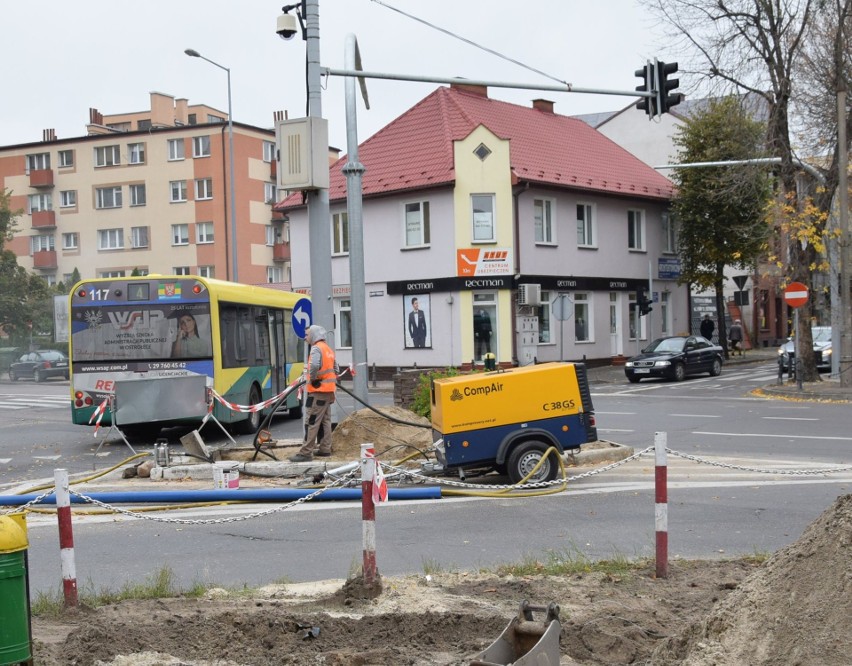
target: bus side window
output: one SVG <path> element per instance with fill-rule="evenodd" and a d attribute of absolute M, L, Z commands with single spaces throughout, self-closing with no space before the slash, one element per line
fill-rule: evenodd
<path fill-rule="evenodd" d="M 222 360 L 222 366 L 226 368 L 237 366 L 235 348 L 236 334 L 236 308 L 230 305 L 222 304 L 220 307 L 220 325 Z"/>
<path fill-rule="evenodd" d="M 253 323 L 250 318 L 250 313 L 248 307 L 238 307 L 237 335 L 237 342 L 235 350 L 236 356 L 236 360 L 239 365 L 245 365 L 249 357 L 249 346 L 253 343 L 252 326 Z"/>
<path fill-rule="evenodd" d="M 254 308 L 254 331 L 255 353 L 255 363 L 259 365 L 270 364 L 270 344 L 269 331 L 268 312 L 266 308 Z"/>

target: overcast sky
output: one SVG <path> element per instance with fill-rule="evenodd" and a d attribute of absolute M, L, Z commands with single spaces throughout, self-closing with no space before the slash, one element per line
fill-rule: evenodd
<path fill-rule="evenodd" d="M 4 94 L 0 146 L 41 140 L 43 128 L 54 128 L 59 139 L 84 135 L 90 106 L 107 115 L 149 109 L 149 92 L 156 91 L 227 110 L 227 78 L 225 72 L 202 60 L 186 56 L 183 49 L 192 48 L 231 70 L 233 120 L 267 128 L 273 127 L 273 111 L 283 110 L 292 118 L 305 116 L 305 42 L 299 37 L 285 42 L 274 34 L 282 3 L 265 0 L 151 0 L 140 4 L 110 0 L 7 0 L 3 5 L 4 34 L 1 43 Z M 636 0 L 488 0 L 381 0 L 319 0 L 321 65 L 343 70 L 345 38 L 350 32 L 358 38 L 364 70 L 394 73 L 556 85 L 554 81 L 443 34 L 384 6 L 390 5 L 577 87 L 632 91 L 638 82 L 632 73 L 648 59 L 674 60 L 678 56 L 657 50 L 661 39 Z M 371 110 L 358 103 L 358 137 L 361 142 L 430 93 L 438 84 L 367 80 Z M 557 113 L 568 115 L 620 109 L 630 102 L 628 97 L 522 90 L 491 89 L 489 96 L 526 105 L 536 96 L 555 100 Z M 323 115 L 329 119 L 330 144 L 345 150 L 344 78 L 324 78 Z"/>

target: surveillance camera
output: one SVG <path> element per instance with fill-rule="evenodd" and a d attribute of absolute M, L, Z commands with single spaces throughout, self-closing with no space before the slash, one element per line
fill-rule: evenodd
<path fill-rule="evenodd" d="M 298 33 L 298 23 L 296 17 L 288 13 L 284 13 L 279 16 L 277 20 L 277 26 L 276 33 L 283 39 L 288 40 L 293 38 Z"/>

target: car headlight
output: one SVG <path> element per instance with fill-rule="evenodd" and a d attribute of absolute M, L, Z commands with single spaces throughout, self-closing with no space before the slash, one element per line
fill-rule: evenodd
<path fill-rule="evenodd" d="M 779 348 L 777 351 L 778 355 L 781 356 L 785 355 L 786 353 L 784 349 L 783 348 Z"/>
<path fill-rule="evenodd" d="M 823 357 L 827 356 L 831 356 L 832 352 L 832 349 L 830 348 L 826 349 L 825 348 L 822 352 Z"/>
<path fill-rule="evenodd" d="M 658 367 L 663 367 L 668 366 L 672 363 L 668 360 L 657 360 L 654 365 Z"/>
<path fill-rule="evenodd" d="M 634 362 L 630 361 L 627 361 L 625 365 L 626 365 L 627 368 L 633 368 L 634 366 Z"/>

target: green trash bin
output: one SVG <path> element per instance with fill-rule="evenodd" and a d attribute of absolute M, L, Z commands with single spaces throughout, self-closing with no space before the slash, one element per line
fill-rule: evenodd
<path fill-rule="evenodd" d="M 0 665 L 4 666 L 12 664 L 28 663 L 31 657 L 29 610 L 27 591 L 27 577 L 25 557 L 28 544 L 26 531 L 22 519 L 18 520 L 8 516 L 0 516 Z"/>

